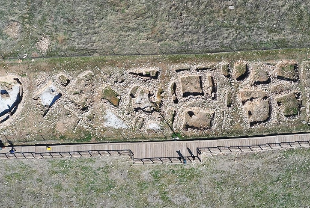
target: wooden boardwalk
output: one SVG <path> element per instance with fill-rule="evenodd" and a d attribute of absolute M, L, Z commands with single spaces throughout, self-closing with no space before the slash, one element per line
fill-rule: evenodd
<path fill-rule="evenodd" d="M 211 151 L 214 153 L 227 151 L 225 152 L 242 151 L 251 151 L 267 149 L 293 147 L 288 142 L 293 143 L 298 141 L 297 145 L 306 147 L 310 147 L 309 142 L 310 138 L 310 134 L 294 134 L 290 135 L 282 135 L 246 138 L 236 138 L 212 140 L 198 140 L 184 141 L 180 140 L 156 142 L 135 142 L 113 143 L 74 144 L 66 145 L 50 145 L 51 149 L 49 151 L 46 146 L 39 145 L 29 146 L 15 146 L 15 152 L 25 153 L 32 154 L 30 153 L 48 155 L 49 152 L 60 152 L 64 153 L 73 152 L 82 152 L 82 153 L 90 151 L 97 155 L 96 150 L 110 150 L 116 153 L 118 152 L 114 150 L 131 150 L 136 161 L 142 158 L 176 158 L 184 156 L 185 157 L 198 156 L 199 151 L 210 153 Z M 8 153 L 11 148 L 7 147 L 0 151 L 0 153 Z M 282 142 L 282 145 L 278 144 Z"/>

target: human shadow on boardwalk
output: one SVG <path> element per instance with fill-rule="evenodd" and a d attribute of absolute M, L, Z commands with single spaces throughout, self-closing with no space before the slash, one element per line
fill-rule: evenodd
<path fill-rule="evenodd" d="M 187 147 L 187 151 L 189 152 L 190 156 L 194 161 L 196 158 L 201 162 L 201 160 L 198 155 L 197 153 L 197 156 L 194 155 L 190 148 Z"/>
<path fill-rule="evenodd" d="M 179 156 L 179 160 L 185 164 L 186 164 L 186 159 L 182 154 L 180 150 L 177 150 L 179 151 L 175 151 L 177 152 Z"/>
<path fill-rule="evenodd" d="M 178 157 L 181 162 L 183 162 L 183 164 L 186 164 L 187 163 L 187 159 L 188 160 L 191 162 L 195 160 L 197 158 L 201 163 L 201 159 L 197 156 L 195 156 L 191 150 L 187 147 L 187 151 L 189 152 L 189 156 L 184 156 L 181 152 L 180 150 L 176 151 L 179 157 Z"/>
<path fill-rule="evenodd" d="M 10 151 L 9 152 L 9 153 L 14 154 L 16 150 L 15 150 L 13 142 L 9 140 L 7 140 L 9 144 L 9 147 L 11 147 Z"/>
<path fill-rule="evenodd" d="M 2 140 L 0 140 L 0 147 L 1 149 L 5 147 L 4 142 L 3 144 Z"/>
<path fill-rule="evenodd" d="M 180 150 L 176 151 L 179 157 L 178 158 L 183 164 L 187 164 L 188 159 L 189 161 L 192 162 L 193 162 L 197 157 L 200 162 L 202 161 L 200 159 L 197 155 L 196 157 L 188 147 L 187 149 L 189 153 L 189 156 L 184 156 L 181 152 Z"/>

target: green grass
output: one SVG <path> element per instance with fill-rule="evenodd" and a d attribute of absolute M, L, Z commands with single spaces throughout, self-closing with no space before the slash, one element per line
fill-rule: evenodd
<path fill-rule="evenodd" d="M 86 130 L 78 129 L 76 133 L 74 138 L 71 138 L 71 136 L 65 135 L 60 135 L 59 138 L 58 142 L 60 140 L 62 142 L 66 142 L 66 141 L 74 143 L 89 142 L 93 139 L 93 137 L 91 133 L 92 132 L 90 132 Z M 56 140 L 58 139 L 56 138 L 55 138 Z"/>
<path fill-rule="evenodd" d="M 13 60 L 4 60 L 0 61 L 1 65 L 4 67 L 17 66 L 15 65 L 22 66 L 25 72 L 47 71 L 81 71 L 87 69 L 97 69 L 103 67 L 109 67 L 122 68 L 127 68 L 131 66 L 134 61 L 137 64 L 146 62 L 151 63 L 155 63 L 160 62 L 165 63 L 178 64 L 183 63 L 202 62 L 207 60 L 209 62 L 221 62 L 222 60 L 226 60 L 230 62 L 234 62 L 237 60 L 260 61 L 267 61 L 287 58 L 299 61 L 308 59 L 307 53 L 310 53 L 310 48 L 301 48 L 299 49 L 285 49 L 277 50 L 245 51 L 226 53 L 204 54 L 180 54 L 172 55 L 150 56 L 145 55 L 139 56 L 134 55 L 130 56 L 111 56 L 89 57 L 72 57 L 50 58 L 38 58 L 33 62 L 27 58 L 20 64 Z"/>
<path fill-rule="evenodd" d="M 105 87 L 107 88 L 103 89 L 102 94 L 102 98 L 107 100 L 113 105 L 117 107 L 119 104 L 120 99 L 117 97 L 119 96 L 114 90 L 109 87 Z"/>
<path fill-rule="evenodd" d="M 277 99 L 277 103 L 282 107 L 282 109 L 284 116 L 294 116 L 298 114 L 299 112 L 299 108 L 300 102 L 296 99 L 295 94 L 290 94 L 283 96 Z"/>
<path fill-rule="evenodd" d="M 126 159 L 113 159 L 109 157 L 84 159 L 55 159 L 33 160 L 3 160 L 0 169 L 0 175 L 2 179 L 0 196 L 1 202 L 10 207 L 24 206 L 29 207 L 45 206 L 58 207 L 66 206 L 93 207 L 125 207 L 129 206 L 137 207 L 231 207 L 306 207 L 310 202 L 309 196 L 310 192 L 308 187 L 310 170 L 309 149 L 292 149 L 290 150 L 273 151 L 241 155 L 222 155 L 204 158 L 204 162 L 200 164 L 174 165 L 133 165 Z"/>
<path fill-rule="evenodd" d="M 234 71 L 234 77 L 238 80 L 243 76 L 244 76 L 247 71 L 247 64 L 245 63 L 241 63 L 243 62 L 239 63 L 237 62 L 236 64 L 235 62 Z"/>
<path fill-rule="evenodd" d="M 176 138 L 183 139 L 184 138 L 180 132 L 176 132 L 171 135 L 172 138 Z"/>
<path fill-rule="evenodd" d="M 282 77 L 286 79 L 295 81 L 298 80 L 298 73 L 296 71 L 297 65 L 295 64 L 291 64 L 288 63 L 284 64 L 280 65 L 280 66 L 278 70 L 278 76 Z"/>

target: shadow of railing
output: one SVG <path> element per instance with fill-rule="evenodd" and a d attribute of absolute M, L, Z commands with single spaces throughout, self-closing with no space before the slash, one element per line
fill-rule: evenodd
<path fill-rule="evenodd" d="M 292 142 L 285 142 L 273 143 L 269 143 L 254 145 L 233 146 L 224 146 L 204 147 L 198 147 L 197 150 L 197 155 L 201 155 L 203 151 L 204 152 L 212 154 L 224 153 L 243 152 L 254 152 L 268 150 L 280 149 L 291 148 L 306 147 L 310 147 L 310 141 L 296 141 Z"/>
<path fill-rule="evenodd" d="M 189 162 L 191 163 L 195 161 L 197 161 L 201 162 L 200 158 L 197 156 L 184 156 L 182 157 L 161 157 L 143 158 L 134 158 L 133 160 L 134 164 L 159 164 L 170 163 L 181 164 L 185 164 Z"/>
<path fill-rule="evenodd" d="M 0 159 L 12 159 L 16 158 L 23 159 L 31 159 L 35 158 L 39 159 L 50 158 L 61 158 L 86 157 L 90 157 L 111 156 L 121 156 L 125 155 L 130 157 L 133 161 L 134 155 L 132 151 L 129 149 L 125 149 L 127 150 L 98 150 L 78 151 L 74 151 L 54 152 L 48 152 L 50 151 L 44 152 L 26 152 L 0 153 Z"/>

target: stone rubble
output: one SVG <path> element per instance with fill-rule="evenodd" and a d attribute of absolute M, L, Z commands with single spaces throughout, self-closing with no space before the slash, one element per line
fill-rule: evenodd
<path fill-rule="evenodd" d="M 310 112 L 308 94 L 304 96 L 305 92 L 310 93 L 310 88 L 305 86 L 306 81 L 300 77 L 310 74 L 310 68 L 304 63 L 299 64 L 294 61 L 276 61 L 269 63 L 242 61 L 235 62 L 168 64 L 158 64 L 158 66 L 133 66 L 126 68 L 108 68 L 79 71 L 64 71 L 53 74 L 38 71 L 35 77 L 23 77 L 20 84 L 11 80 L 10 88 L 4 88 L 3 80 L 8 78 L 0 77 L 1 90 L 0 107 L 1 119 L 8 115 L 7 106 L 11 106 L 16 100 L 18 93 L 28 106 L 15 115 L 16 119 L 9 124 L 28 138 L 30 133 L 25 128 L 16 127 L 31 117 L 39 118 L 28 122 L 37 132 L 55 128 L 57 134 L 67 134 L 86 130 L 99 137 L 105 136 L 112 137 L 121 128 L 129 137 L 150 136 L 161 136 L 177 132 L 187 135 L 203 135 L 217 132 L 238 130 L 243 131 L 251 129 L 281 125 L 290 125 L 290 122 L 301 118 L 302 112 L 307 119 Z M 116 106 L 102 98 L 102 89 L 112 89 L 119 97 L 119 102 Z M 300 96 L 289 103 L 298 105 L 290 115 L 286 114 L 285 103 L 278 101 L 291 94 Z M 280 73 L 279 69 L 285 67 L 294 72 Z M 12 118 L 8 117 L 2 124 L 6 124 Z M 28 83 L 26 88 L 22 82 Z M 22 95 L 23 90 L 28 93 Z M 48 113 L 44 107 L 48 107 Z M 45 116 L 42 118 L 42 110 Z"/>

